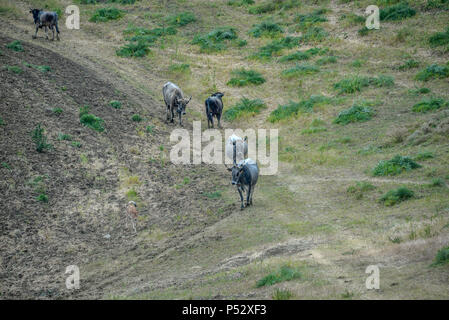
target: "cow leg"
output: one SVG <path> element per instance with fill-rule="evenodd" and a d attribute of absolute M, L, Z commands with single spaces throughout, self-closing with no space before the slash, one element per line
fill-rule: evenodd
<path fill-rule="evenodd" d="M 210 120 L 211 124 L 211 127 L 214 128 L 213 115 Z"/>
<path fill-rule="evenodd" d="M 250 204 L 250 198 L 252 191 L 252 187 L 250 183 L 249 185 L 249 189 L 248 187 L 247 193 L 246 206 L 249 206 Z"/>
<path fill-rule="evenodd" d="M 174 121 L 174 111 L 175 110 L 171 109 L 171 117 L 170 122 L 173 123 Z"/>
<path fill-rule="evenodd" d="M 242 191 L 240 187 L 238 187 L 238 191 L 240 196 L 241 202 L 241 210 L 243 210 L 245 206 L 244 205 L 244 199 L 242 193 Z"/>
<path fill-rule="evenodd" d="M 49 39 L 48 36 L 48 29 L 46 25 L 45 28 L 45 32 L 47 41 Z"/>
<path fill-rule="evenodd" d="M 179 125 L 182 126 L 182 117 L 181 113 L 177 114 L 179 115 Z"/>
<path fill-rule="evenodd" d="M 52 34 L 52 41 L 54 41 L 55 35 L 55 31 L 53 26 L 51 26 Z"/>
<path fill-rule="evenodd" d="M 218 126 L 221 130 L 221 125 L 220 121 L 221 115 L 217 114 L 219 115 L 217 115 Z"/>
<path fill-rule="evenodd" d="M 253 186 L 251 190 L 250 199 L 250 205 L 253 205 L 253 196 L 255 187 Z"/>
<path fill-rule="evenodd" d="M 35 36 L 34 34 L 33 39 L 36 39 L 37 38 L 37 34 L 39 29 L 39 26 L 36 24 Z"/>

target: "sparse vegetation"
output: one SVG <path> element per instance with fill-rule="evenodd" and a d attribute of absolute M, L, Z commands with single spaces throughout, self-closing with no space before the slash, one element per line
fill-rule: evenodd
<path fill-rule="evenodd" d="M 432 64 L 418 73 L 416 76 L 416 79 L 422 81 L 427 81 L 431 79 L 438 78 L 445 78 L 449 77 L 449 66 L 434 64 Z"/>
<path fill-rule="evenodd" d="M 24 49 L 21 42 L 18 40 L 16 40 L 6 45 L 7 48 L 17 52 L 23 52 L 24 50 Z"/>
<path fill-rule="evenodd" d="M 257 38 L 262 36 L 275 37 L 284 32 L 283 28 L 278 24 L 272 21 L 267 20 L 255 25 L 250 29 L 249 34 Z"/>
<path fill-rule="evenodd" d="M 308 75 L 316 73 L 320 71 L 319 67 L 313 66 L 315 65 L 303 64 L 297 64 L 293 67 L 282 71 L 281 75 L 286 78 L 291 78 L 295 77 Z"/>
<path fill-rule="evenodd" d="M 339 93 L 350 93 L 361 92 L 362 88 L 370 86 L 381 87 L 390 87 L 394 85 L 394 81 L 393 77 L 389 76 L 381 75 L 378 77 L 362 77 L 357 75 L 347 78 L 345 78 L 334 84 L 335 89 L 339 90 Z"/>
<path fill-rule="evenodd" d="M 132 121 L 136 122 L 140 122 L 144 120 L 143 119 L 139 114 L 135 114 L 131 117 Z"/>
<path fill-rule="evenodd" d="M 364 182 L 356 182 L 356 184 L 349 187 L 348 186 L 347 192 L 354 195 L 356 199 L 362 199 L 365 194 L 370 191 L 374 190 L 376 187 L 370 183 L 366 182 L 362 181 Z"/>
<path fill-rule="evenodd" d="M 435 259 L 432 265 L 432 266 L 436 266 L 445 265 L 448 263 L 449 263 L 449 246 L 441 249 L 437 252 Z"/>
<path fill-rule="evenodd" d="M 273 293 L 272 298 L 274 300 L 289 300 L 292 296 L 293 294 L 290 292 L 292 291 L 277 288 Z"/>
<path fill-rule="evenodd" d="M 40 153 L 50 149 L 52 148 L 52 144 L 47 143 L 47 138 L 45 134 L 45 129 L 41 127 L 41 126 L 40 122 L 31 133 L 32 141 L 35 143 L 36 147 L 36 151 L 40 152 Z"/>
<path fill-rule="evenodd" d="M 265 83 L 265 79 L 263 78 L 262 74 L 258 72 L 253 70 L 242 69 L 232 70 L 231 75 L 233 76 L 227 83 L 227 85 L 232 86 L 236 86 L 238 87 L 250 85 L 250 84 L 255 85 L 259 85 Z"/>
<path fill-rule="evenodd" d="M 387 206 L 392 206 L 403 201 L 410 199 L 414 197 L 415 197 L 414 192 L 405 187 L 400 187 L 396 189 L 394 189 L 389 191 L 380 198 L 380 201 L 384 203 Z"/>
<path fill-rule="evenodd" d="M 416 14 L 416 10 L 410 7 L 407 2 L 402 2 L 397 4 L 396 4 L 383 8 L 380 9 L 380 20 L 382 21 L 386 21 L 390 20 L 395 21 L 405 19 L 413 16 Z"/>
<path fill-rule="evenodd" d="M 107 8 L 102 8 L 96 9 L 94 13 L 89 20 L 91 22 L 96 22 L 94 23 L 101 22 L 106 22 L 111 20 L 115 20 L 119 19 L 123 17 L 125 13 L 121 10 L 114 7 L 109 7 Z"/>
<path fill-rule="evenodd" d="M 401 173 L 404 171 L 408 171 L 414 169 L 421 168 L 422 166 L 414 161 L 411 157 L 396 155 L 395 157 L 389 160 L 383 160 L 379 161 L 378 165 L 374 168 L 372 172 L 374 176 L 379 176 L 396 175 Z"/>
<path fill-rule="evenodd" d="M 261 113 L 259 112 L 267 107 L 265 103 L 260 99 L 250 99 L 242 97 L 239 102 L 232 107 L 226 110 L 224 114 L 225 119 L 229 121 L 233 121 L 240 118 L 244 116 L 252 116 L 256 114 Z"/>
<path fill-rule="evenodd" d="M 328 97 L 320 95 L 311 95 L 310 98 L 296 103 L 291 101 L 286 105 L 280 105 L 278 108 L 271 112 L 268 121 L 275 122 L 295 116 L 300 112 L 311 112 L 315 106 L 319 105 L 323 105 L 331 103 L 332 99 Z"/>
<path fill-rule="evenodd" d="M 172 15 L 166 18 L 166 22 L 170 25 L 174 26 L 175 27 L 181 27 L 196 21 L 196 19 L 195 15 L 191 12 L 183 12 L 178 14 Z"/>
<path fill-rule="evenodd" d="M 415 112 L 419 112 L 423 113 L 440 109 L 440 108 L 447 107 L 449 106 L 449 102 L 445 102 L 443 99 L 439 98 L 425 98 L 420 102 L 416 104 L 412 107 L 412 111 Z"/>
<path fill-rule="evenodd" d="M 211 52 L 224 50 L 227 47 L 226 42 L 237 39 L 238 37 L 236 28 L 231 27 L 218 27 L 213 30 L 207 34 L 203 35 L 196 35 L 193 40 L 192 43 L 200 46 L 202 52 Z"/>
<path fill-rule="evenodd" d="M 109 105 L 115 109 L 121 109 L 121 105 L 122 105 L 120 101 L 115 100 L 111 100 L 113 101 L 110 101 Z"/>
<path fill-rule="evenodd" d="M 438 32 L 432 35 L 429 39 L 429 43 L 431 47 L 445 46 L 449 45 L 449 27 L 447 27 L 447 29 L 443 32 Z"/>
<path fill-rule="evenodd" d="M 21 74 L 23 71 L 20 67 L 16 66 L 7 66 L 7 70 L 16 74 Z"/>
<path fill-rule="evenodd" d="M 339 113 L 333 123 L 344 125 L 355 122 L 362 122 L 370 120 L 373 116 L 374 112 L 370 107 L 366 106 L 362 104 L 354 104 L 351 108 L 343 110 Z"/>
<path fill-rule="evenodd" d="M 84 125 L 96 131 L 100 132 L 104 131 L 104 122 L 101 118 L 89 113 L 89 106 L 83 106 L 85 107 L 81 107 L 79 112 L 80 122 Z"/>
<path fill-rule="evenodd" d="M 308 14 L 300 14 L 295 16 L 294 18 L 294 22 L 297 23 L 295 27 L 297 31 L 298 30 L 307 30 L 312 26 L 313 26 L 322 22 L 326 22 L 327 20 L 325 16 L 323 15 L 325 14 L 327 10 L 325 9 L 318 9 Z"/>
<path fill-rule="evenodd" d="M 280 267 L 277 271 L 273 272 L 259 280 L 256 285 L 257 287 L 270 286 L 274 284 L 295 279 L 297 279 L 301 278 L 301 274 L 298 268 L 296 268 L 286 265 Z"/>

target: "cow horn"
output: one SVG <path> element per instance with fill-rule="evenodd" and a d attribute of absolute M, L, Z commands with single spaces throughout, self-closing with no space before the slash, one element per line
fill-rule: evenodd
<path fill-rule="evenodd" d="M 235 166 L 236 164 L 236 141 L 233 141 L 233 162 Z"/>
<path fill-rule="evenodd" d="M 231 171 L 232 169 L 232 167 L 228 167 L 224 162 L 224 165 L 228 171 Z"/>

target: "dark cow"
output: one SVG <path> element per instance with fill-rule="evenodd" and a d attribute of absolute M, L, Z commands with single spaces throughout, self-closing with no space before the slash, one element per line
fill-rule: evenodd
<path fill-rule="evenodd" d="M 216 93 L 215 93 L 205 100 L 206 114 L 208 122 L 208 127 L 209 129 L 212 125 L 212 128 L 214 128 L 213 119 L 214 115 L 217 119 L 218 123 L 218 127 L 221 128 L 220 120 L 222 113 L 223 109 L 223 105 L 222 98 L 224 95 L 224 93 L 218 92 Z"/>
<path fill-rule="evenodd" d="M 175 108 L 179 117 L 179 123 L 182 127 L 182 121 L 181 116 L 186 114 L 185 110 L 187 105 L 190 101 L 192 97 L 188 98 L 184 98 L 184 95 L 181 89 L 176 85 L 168 81 L 163 87 L 163 95 L 164 99 L 167 109 L 167 121 L 174 122 L 174 112 Z"/>
<path fill-rule="evenodd" d="M 40 9 L 30 9 L 30 13 L 32 13 L 36 29 L 35 34 L 32 38 L 36 39 L 39 28 L 45 28 L 46 38 L 47 40 L 48 38 L 48 32 L 47 27 L 51 29 L 53 34 L 53 36 L 52 40 L 54 40 L 55 34 L 55 30 L 56 28 L 57 36 L 57 40 L 59 40 L 59 35 L 58 20 L 58 16 L 56 12 L 47 12 Z"/>
<path fill-rule="evenodd" d="M 253 204 L 252 200 L 254 191 L 258 178 L 259 173 L 259 169 L 257 163 L 253 160 L 248 158 L 242 161 L 237 164 L 234 156 L 234 163 L 233 167 L 227 169 L 232 172 L 232 177 L 231 181 L 232 185 L 236 185 L 240 196 L 241 202 L 241 211 L 245 208 L 244 202 L 243 193 L 246 192 L 246 207 Z M 236 147 L 234 141 L 234 154 Z"/>

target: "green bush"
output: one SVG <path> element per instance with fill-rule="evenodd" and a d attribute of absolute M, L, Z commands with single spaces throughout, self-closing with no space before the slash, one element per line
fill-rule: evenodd
<path fill-rule="evenodd" d="M 111 101 L 110 101 L 109 105 L 114 108 L 116 109 L 120 109 L 122 104 L 121 103 L 120 101 L 113 100 Z"/>
<path fill-rule="evenodd" d="M 248 116 L 260 113 L 260 111 L 267 108 L 266 104 L 260 99 L 254 99 L 252 100 L 244 97 L 240 99 L 240 101 L 232 107 L 228 109 L 224 112 L 224 116 L 227 121 L 232 121 L 246 115 Z"/>
<path fill-rule="evenodd" d="M 410 69 L 419 67 L 420 64 L 419 61 L 414 60 L 412 59 L 408 59 L 404 64 L 399 66 L 398 69 L 398 70 L 405 71 L 403 70 L 408 70 Z"/>
<path fill-rule="evenodd" d="M 366 192 L 374 190 L 376 187 L 373 185 L 367 182 L 363 181 L 364 182 L 356 182 L 356 184 L 349 187 L 348 186 L 347 192 L 354 195 L 356 198 L 357 199 L 362 199 L 364 195 Z"/>
<path fill-rule="evenodd" d="M 441 249 L 437 252 L 434 262 L 432 265 L 433 266 L 445 265 L 445 264 L 449 263 L 449 246 Z"/>
<path fill-rule="evenodd" d="M 334 84 L 334 88 L 339 90 L 339 93 L 352 93 L 356 92 L 361 91 L 363 87 L 367 87 L 371 85 L 378 87 L 389 87 L 394 85 L 394 81 L 393 77 L 389 76 L 381 75 L 378 77 L 362 77 L 358 76 L 354 76 L 347 78 L 343 79 L 340 81 Z"/>
<path fill-rule="evenodd" d="M 311 95 L 309 99 L 303 100 L 296 102 L 291 101 L 286 105 L 281 105 L 276 109 L 271 112 L 269 118 L 268 116 L 268 121 L 272 122 L 272 123 L 295 116 L 300 112 L 312 112 L 314 107 L 318 105 L 323 105 L 331 103 L 332 99 L 328 97 L 320 95 Z"/>
<path fill-rule="evenodd" d="M 371 119 L 374 112 L 370 107 L 367 107 L 363 105 L 359 105 L 355 104 L 353 106 L 340 112 L 339 113 L 337 117 L 333 122 L 338 124 L 345 125 L 350 123 L 359 122 L 363 122 L 367 121 Z"/>
<path fill-rule="evenodd" d="M 242 69 L 233 70 L 231 73 L 232 77 L 227 83 L 227 85 L 231 86 L 235 86 L 239 87 L 248 85 L 252 84 L 255 85 L 259 85 L 265 83 L 266 80 L 263 77 L 259 72 L 252 70 L 247 70 L 242 68 Z"/>
<path fill-rule="evenodd" d="M 249 34 L 257 38 L 262 36 L 266 36 L 273 37 L 283 33 L 284 31 L 282 27 L 278 24 L 272 21 L 264 21 L 260 23 L 255 25 L 250 29 Z"/>
<path fill-rule="evenodd" d="M 444 65 L 432 64 L 418 73 L 416 76 L 416 79 L 422 81 L 428 81 L 429 79 L 436 78 L 445 78 L 449 77 L 449 66 Z"/>
<path fill-rule="evenodd" d="M 306 14 L 300 14 L 295 16 L 294 18 L 294 22 L 297 23 L 296 28 L 298 30 L 306 30 L 310 28 L 312 26 L 322 22 L 327 22 L 327 18 L 323 15 L 325 14 L 327 10 L 325 9 L 316 9 L 318 10 L 314 10 L 312 13 Z"/>
<path fill-rule="evenodd" d="M 281 75 L 286 78 L 290 78 L 307 75 L 313 74 L 319 72 L 320 70 L 319 68 L 313 65 L 305 64 L 297 64 L 293 67 L 282 71 Z"/>
<path fill-rule="evenodd" d="M 380 198 L 380 201 L 384 203 L 386 206 L 390 206 L 394 205 L 398 203 L 414 197 L 414 192 L 405 187 L 400 187 L 396 189 L 394 189 L 389 191 Z"/>
<path fill-rule="evenodd" d="M 132 121 L 136 122 L 140 122 L 144 119 L 138 114 L 134 114 L 131 119 L 132 119 Z"/>
<path fill-rule="evenodd" d="M 16 74 L 21 74 L 23 71 L 20 67 L 16 66 L 7 66 L 7 70 Z"/>
<path fill-rule="evenodd" d="M 311 55 L 309 53 L 301 51 L 299 51 L 292 53 L 293 54 L 286 55 L 280 58 L 279 61 L 282 62 L 295 61 L 306 60 L 310 59 Z"/>
<path fill-rule="evenodd" d="M 72 141 L 72 136 L 68 134 L 59 133 L 58 136 L 58 138 L 57 139 L 61 141 Z"/>
<path fill-rule="evenodd" d="M 44 193 L 39 194 L 36 198 L 36 200 L 40 201 L 41 202 L 48 203 L 48 196 Z"/>
<path fill-rule="evenodd" d="M 336 63 L 337 61 L 337 57 L 333 56 L 326 56 L 321 58 L 316 61 L 316 64 L 322 66 L 320 65 L 324 65 L 332 63 Z"/>
<path fill-rule="evenodd" d="M 449 27 L 447 27 L 446 31 L 442 32 L 438 32 L 432 35 L 429 39 L 429 43 L 431 47 L 443 46 L 444 45 L 449 45 Z"/>
<path fill-rule="evenodd" d="M 41 152 L 45 151 L 47 149 L 51 149 L 52 145 L 47 143 L 47 138 L 44 133 L 45 132 L 44 127 L 43 129 L 39 123 L 31 133 L 32 141 L 35 143 L 36 147 L 36 151 Z"/>
<path fill-rule="evenodd" d="M 413 170 L 414 169 L 421 168 L 422 166 L 414 161 L 411 157 L 396 155 L 395 157 L 389 160 L 381 160 L 373 170 L 372 173 L 374 176 L 378 176 L 397 175 L 405 171 Z"/>
<path fill-rule="evenodd" d="M 106 22 L 111 20 L 115 20 L 119 19 L 124 16 L 125 12 L 121 10 L 114 7 L 111 7 L 107 8 L 101 8 L 96 10 L 89 20 L 91 22 L 96 22 L 94 23 L 101 22 Z"/>
<path fill-rule="evenodd" d="M 196 19 L 195 15 L 191 12 L 184 12 L 174 15 L 172 15 L 166 18 L 166 22 L 170 25 L 177 27 L 181 27 L 196 21 Z"/>
<path fill-rule="evenodd" d="M 131 42 L 125 45 L 118 50 L 116 52 L 117 56 L 124 57 L 142 57 L 147 55 L 151 51 L 148 44 L 142 41 L 137 41 L 139 42 Z"/>
<path fill-rule="evenodd" d="M 309 28 L 300 38 L 301 42 L 306 44 L 312 42 L 320 42 L 326 38 L 329 34 L 323 28 L 314 26 L 314 27 Z"/>
<path fill-rule="evenodd" d="M 20 41 L 16 40 L 6 45 L 7 48 L 17 52 L 23 52 L 24 50 L 22 45 Z"/>
<path fill-rule="evenodd" d="M 80 118 L 80 123 L 90 128 L 99 132 L 105 131 L 104 130 L 104 123 L 103 119 L 92 114 L 89 114 L 89 106 L 85 106 L 80 108 L 79 116 Z"/>
<path fill-rule="evenodd" d="M 449 106 L 449 102 L 445 102 L 443 99 L 439 98 L 428 98 L 424 99 L 420 102 L 416 104 L 412 107 L 412 111 L 414 112 L 418 112 L 425 113 L 431 111 L 437 110 L 443 107 L 447 107 Z"/>
<path fill-rule="evenodd" d="M 301 278 L 301 274 L 298 268 L 293 268 L 289 266 L 285 265 L 281 267 L 280 268 L 280 269 L 264 277 L 258 281 L 257 280 L 256 287 L 270 286 L 274 284 L 295 279 Z"/>
<path fill-rule="evenodd" d="M 255 3 L 255 1 L 253 0 L 230 0 L 226 3 L 230 6 L 239 6 L 237 7 L 251 5 Z"/>
<path fill-rule="evenodd" d="M 409 6 L 407 2 L 403 2 L 381 9 L 380 10 L 380 20 L 382 21 L 393 20 L 393 21 L 397 20 L 401 20 L 410 17 L 414 16 L 416 14 L 416 10 L 415 10 Z"/>
<path fill-rule="evenodd" d="M 237 31 L 235 28 L 229 27 L 219 27 L 204 35 L 196 35 L 191 43 L 194 44 L 199 45 L 202 51 L 207 52 L 220 51 L 226 49 L 226 45 L 223 41 L 229 41 L 234 40 L 238 38 Z"/>
<path fill-rule="evenodd" d="M 275 54 L 283 50 L 284 49 L 290 49 L 300 44 L 300 38 L 298 37 L 294 37 L 288 36 L 286 37 L 278 40 L 274 40 L 270 43 L 260 48 L 259 48 L 258 52 L 249 57 L 253 58 L 265 60 L 265 59 L 269 59 Z"/>

